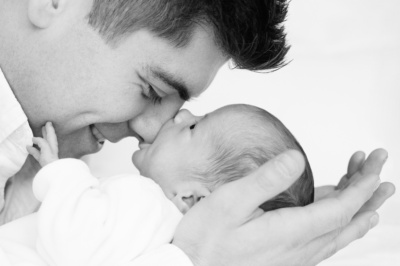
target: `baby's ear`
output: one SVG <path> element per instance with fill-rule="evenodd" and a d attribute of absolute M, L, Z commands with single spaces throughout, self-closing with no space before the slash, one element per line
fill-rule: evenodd
<path fill-rule="evenodd" d="M 205 188 L 197 188 L 199 189 L 188 190 L 179 193 L 173 198 L 173 202 L 184 215 L 191 207 L 192 207 L 202 199 L 210 194 L 209 190 Z"/>
<path fill-rule="evenodd" d="M 183 214 L 185 214 L 190 208 L 194 206 L 195 202 L 196 204 L 195 197 L 192 195 L 185 195 L 185 196 L 177 194 L 173 200 L 174 203 Z"/>

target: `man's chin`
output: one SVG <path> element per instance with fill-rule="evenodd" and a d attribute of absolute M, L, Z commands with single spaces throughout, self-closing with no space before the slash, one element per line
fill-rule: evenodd
<path fill-rule="evenodd" d="M 92 148 L 84 147 L 81 146 L 74 149 L 70 147 L 69 147 L 65 149 L 61 149 L 59 153 L 59 158 L 74 158 L 79 159 L 84 156 L 96 153 L 100 151 L 102 147 L 100 146 L 96 148 Z"/>
<path fill-rule="evenodd" d="M 87 128 L 75 133 L 76 134 L 71 134 L 66 136 L 60 137 L 58 141 L 59 145 L 59 158 L 76 158 L 78 159 L 86 155 L 93 154 L 98 152 L 103 148 L 103 144 L 98 142 L 93 136 L 89 128 Z"/>
<path fill-rule="evenodd" d="M 70 150 L 62 152 L 59 153 L 59 157 L 60 159 L 65 158 L 71 158 L 80 159 L 84 156 L 97 153 L 100 149 L 96 151 L 90 150 L 92 151 L 87 150 L 87 151 L 80 150 L 76 151 Z"/>

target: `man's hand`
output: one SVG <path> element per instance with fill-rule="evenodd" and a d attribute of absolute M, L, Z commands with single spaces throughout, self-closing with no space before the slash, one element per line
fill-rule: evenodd
<path fill-rule="evenodd" d="M 343 188 L 305 207 L 287 208 L 264 213 L 258 206 L 288 188 L 301 174 L 304 169 L 304 160 L 299 152 L 291 150 L 276 157 L 245 178 L 224 185 L 197 204 L 186 214 L 177 229 L 173 243 L 185 252 L 196 266 L 205 265 L 230 265 L 308 266 L 315 265 L 329 257 L 355 240 L 363 236 L 378 223 L 378 216 L 374 209 L 384 202 L 390 195 L 381 195 L 376 190 L 380 185 L 379 174 L 386 158 L 382 156 L 376 156 L 375 152 L 361 165 L 357 168 L 356 174 L 352 176 Z"/>
<path fill-rule="evenodd" d="M 42 127 L 42 132 L 43 138 L 37 137 L 33 137 L 33 143 L 38 146 L 39 149 L 34 148 L 36 147 L 27 146 L 28 151 L 40 164 L 43 167 L 48 164 L 59 159 L 58 156 L 58 148 L 57 137 L 53 126 L 51 122 L 47 122 L 45 126 Z"/>
<path fill-rule="evenodd" d="M 333 197 L 349 186 L 352 183 L 366 175 L 371 174 L 375 174 L 379 175 L 382 169 L 384 163 L 388 157 L 387 152 L 383 149 L 377 149 L 370 154 L 366 161 L 365 158 L 365 153 L 360 151 L 354 153 L 350 159 L 348 166 L 347 174 L 344 175 L 337 186 L 324 186 L 316 188 L 315 193 L 315 201 L 317 201 L 329 197 Z M 359 212 L 368 211 L 376 211 L 388 198 L 394 194 L 395 188 L 393 184 L 388 182 L 383 182 L 379 187 L 369 201 L 365 203 Z"/>

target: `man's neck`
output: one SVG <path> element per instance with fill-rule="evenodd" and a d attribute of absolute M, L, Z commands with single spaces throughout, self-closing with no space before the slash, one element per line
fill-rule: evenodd
<path fill-rule="evenodd" d="M 28 37 L 30 36 L 31 26 L 27 17 L 27 1 L 12 1 L 0 0 L 0 67 L 13 93 L 20 104 L 29 121 L 35 123 L 31 118 L 38 117 L 34 110 L 38 109 L 34 106 L 35 100 L 35 90 L 30 85 L 26 77 L 34 75 L 30 69 L 29 65 L 33 58 L 29 58 L 32 53 L 31 45 L 32 41 Z"/>
<path fill-rule="evenodd" d="M 13 63 L 12 58 L 8 58 L 3 54 L 9 54 L 8 50 L 4 48 L 0 45 L 0 69 L 2 72 L 12 92 L 19 103 L 23 111 L 28 119 L 29 124 L 35 136 L 38 136 L 39 129 L 33 125 L 38 123 L 31 119 L 37 117 L 35 103 L 35 97 L 32 92 L 35 92 L 35 90 L 27 86 L 23 86 L 23 83 L 17 80 L 21 80 L 20 74 L 22 73 L 27 74 L 27 71 L 24 70 L 24 65 L 18 68 L 18 64 Z M 1 35 L 0 37 L 0 42 L 1 44 Z"/>

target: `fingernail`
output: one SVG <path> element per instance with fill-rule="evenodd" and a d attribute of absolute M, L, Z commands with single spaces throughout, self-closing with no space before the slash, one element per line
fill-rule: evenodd
<path fill-rule="evenodd" d="M 370 220 L 370 229 L 375 227 L 378 223 L 379 221 L 379 216 L 377 215 L 375 215 L 371 217 Z"/>

